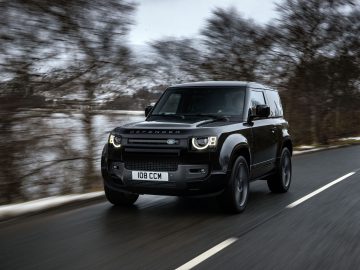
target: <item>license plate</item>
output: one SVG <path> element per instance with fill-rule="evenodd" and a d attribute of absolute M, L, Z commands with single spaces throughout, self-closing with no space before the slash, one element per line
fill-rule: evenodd
<path fill-rule="evenodd" d="M 168 181 L 168 172 L 160 172 L 142 171 L 132 171 L 132 180 L 139 180 L 158 181 Z"/>

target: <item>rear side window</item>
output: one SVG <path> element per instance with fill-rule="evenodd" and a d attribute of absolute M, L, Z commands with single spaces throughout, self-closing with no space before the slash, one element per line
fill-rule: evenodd
<path fill-rule="evenodd" d="M 279 117 L 283 116 L 283 111 L 279 95 L 277 91 L 266 91 L 267 101 L 268 99 L 268 104 L 270 108 L 270 117 Z"/>
<path fill-rule="evenodd" d="M 263 105 L 265 104 L 265 100 L 264 95 L 262 91 L 251 90 L 250 100 L 252 109 L 255 109 L 257 105 Z"/>

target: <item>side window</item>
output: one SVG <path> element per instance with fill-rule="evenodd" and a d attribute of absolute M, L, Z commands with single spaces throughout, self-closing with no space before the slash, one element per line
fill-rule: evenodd
<path fill-rule="evenodd" d="M 265 101 L 264 95 L 262 91 L 252 90 L 251 91 L 250 100 L 251 104 L 251 108 L 254 109 L 255 109 L 257 105 L 262 105 L 266 104 Z"/>
<path fill-rule="evenodd" d="M 279 95 L 277 91 L 266 91 L 266 94 L 270 109 L 270 117 L 279 117 L 283 116 L 283 111 Z"/>

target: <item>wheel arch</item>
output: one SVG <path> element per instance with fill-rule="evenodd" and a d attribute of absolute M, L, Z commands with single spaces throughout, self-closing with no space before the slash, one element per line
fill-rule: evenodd
<path fill-rule="evenodd" d="M 232 166 L 239 155 L 243 155 L 246 160 L 250 169 L 252 159 L 249 145 L 247 140 L 246 137 L 240 134 L 231 134 L 224 142 L 222 148 L 220 152 L 219 162 L 221 167 L 223 171 L 227 173 L 231 172 Z"/>
<path fill-rule="evenodd" d="M 229 165 L 229 170 L 231 170 L 236 160 L 239 156 L 243 156 L 247 162 L 249 171 L 250 169 L 251 162 L 251 158 L 250 149 L 247 147 L 242 145 L 235 149 L 231 157 L 231 159 Z"/>
<path fill-rule="evenodd" d="M 285 137 L 283 140 L 282 145 L 280 151 L 279 155 L 280 153 L 281 155 L 281 152 L 285 147 L 289 149 L 291 156 L 293 153 L 293 146 L 292 141 L 290 137 Z"/>

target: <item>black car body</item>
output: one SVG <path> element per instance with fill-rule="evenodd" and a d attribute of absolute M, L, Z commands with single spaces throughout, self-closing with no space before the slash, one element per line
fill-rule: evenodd
<path fill-rule="evenodd" d="M 105 191 L 110 202 L 117 204 L 131 203 L 137 199 L 137 194 L 151 194 L 185 196 L 218 195 L 224 200 L 244 200 L 240 196 L 247 196 L 244 207 L 235 207 L 235 211 L 240 212 L 246 205 L 248 194 L 248 182 L 259 179 L 267 179 L 271 191 L 284 192 L 289 188 L 291 177 L 291 164 L 292 142 L 289 134 L 287 121 L 283 119 L 283 112 L 278 92 L 261 84 L 246 82 L 199 82 L 170 86 L 155 105 L 147 108 L 145 121 L 127 124 L 116 128 L 112 131 L 102 153 L 102 163 L 101 168 L 104 181 Z M 237 188 L 243 192 L 246 187 L 247 194 L 238 195 L 228 189 L 235 189 L 236 181 L 245 181 L 245 186 Z M 234 202 L 228 204 L 229 208 L 234 209 Z M 237 177 L 246 180 L 233 180 Z M 223 196 L 236 196 L 230 199 Z"/>

